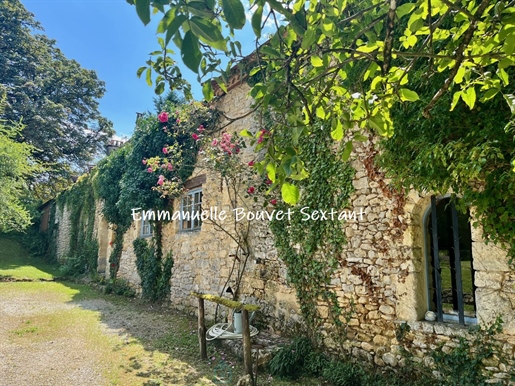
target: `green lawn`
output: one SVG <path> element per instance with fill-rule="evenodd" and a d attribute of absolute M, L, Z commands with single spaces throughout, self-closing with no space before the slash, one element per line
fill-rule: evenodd
<path fill-rule="evenodd" d="M 34 280 L 41 279 L 51 279 L 59 275 L 59 266 L 57 265 L 48 264 L 40 259 L 32 257 L 21 247 L 17 241 L 7 238 L 0 237 L 0 277 L 9 277 L 15 279 L 30 279 Z"/>

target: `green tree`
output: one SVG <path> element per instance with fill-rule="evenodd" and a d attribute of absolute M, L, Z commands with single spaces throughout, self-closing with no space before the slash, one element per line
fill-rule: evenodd
<path fill-rule="evenodd" d="M 73 169 L 80 169 L 99 152 L 103 150 L 109 136 L 113 133 L 110 122 L 98 112 L 98 99 L 102 97 L 105 91 L 104 83 L 98 79 L 94 71 L 84 69 L 75 61 L 66 58 L 59 49 L 55 47 L 55 42 L 44 35 L 34 33 L 42 29 L 40 25 L 18 0 L 0 0 L 0 84 L 6 89 L 7 105 L 0 118 L 17 122 L 22 120 L 25 127 L 23 140 L 35 147 L 34 156 L 45 168 L 45 172 L 38 175 L 36 186 L 43 199 L 54 195 L 58 182 L 67 181 Z"/>
<path fill-rule="evenodd" d="M 31 215 L 24 205 L 23 198 L 27 195 L 28 187 L 28 179 L 38 170 L 38 166 L 33 156 L 34 147 L 28 144 L 18 142 L 17 139 L 22 138 L 23 128 L 22 124 L 7 123 L 0 119 L 0 233 L 12 231 L 20 231 L 28 227 L 31 223 Z M 0 101 L 0 112 L 3 107 L 4 100 Z"/>
<path fill-rule="evenodd" d="M 435 93 L 420 109 L 419 115 L 430 118 L 435 107 L 445 94 L 453 94 L 447 107 L 453 109 L 461 99 L 470 109 L 499 95 L 504 99 L 513 115 L 515 111 L 515 97 L 505 90 L 511 80 L 506 69 L 515 63 L 515 6 L 508 0 L 473 0 L 464 2 L 459 0 L 347 0 L 295 1 L 255 0 L 250 10 L 252 28 L 258 40 L 266 31 L 264 26 L 273 25 L 271 37 L 265 44 L 256 44 L 258 49 L 249 74 L 259 76 L 250 93 L 262 111 L 272 110 L 275 121 L 268 129 L 263 146 L 269 147 L 262 166 L 274 165 L 274 185 L 288 186 L 288 197 L 298 197 L 291 192 L 299 173 L 292 174 L 292 170 L 304 169 L 303 156 L 299 153 L 298 138 L 311 135 L 315 121 L 329 128 L 334 140 L 341 141 L 350 127 L 371 128 L 384 137 L 392 137 L 396 124 L 389 110 L 396 104 L 420 100 L 414 88 L 412 72 L 422 64 L 427 67 L 425 75 L 429 80 L 435 74 L 440 74 Z M 171 53 L 167 46 L 171 40 L 179 48 L 183 62 L 201 78 L 208 79 L 213 76 L 223 90 L 232 65 L 243 58 L 237 32 L 246 24 L 245 9 L 240 0 L 204 0 L 187 2 L 171 0 L 126 0 L 134 5 L 139 16 L 146 25 L 153 15 L 162 15 L 158 28 L 160 49 L 147 71 L 174 72 L 174 64 L 167 65 L 166 59 Z M 275 136 L 281 137 L 286 133 L 293 133 L 291 147 L 278 146 L 274 141 Z M 209 99 L 214 95 L 210 81 L 203 83 L 204 96 Z M 220 59 L 220 52 L 229 58 L 228 65 Z M 165 82 L 168 78 L 162 75 L 156 82 Z M 353 144 L 351 139 L 346 146 L 350 150 Z M 353 140 L 366 138 L 360 134 Z"/>

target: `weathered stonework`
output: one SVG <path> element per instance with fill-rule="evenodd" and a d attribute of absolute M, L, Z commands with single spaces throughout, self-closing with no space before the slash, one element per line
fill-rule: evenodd
<path fill-rule="evenodd" d="M 392 190 L 374 165 L 374 139 L 355 146 L 352 157 L 352 165 L 356 171 L 353 183 L 355 189 L 349 210 L 358 213 L 357 219 L 342 223 L 348 242 L 341 255 L 340 264 L 330 283 L 343 310 L 355 309 L 348 324 L 348 338 L 344 348 L 354 355 L 380 365 L 396 366 L 403 361 L 395 334 L 400 323 L 407 322 L 411 328 L 410 336 L 412 351 L 420 361 L 427 361 L 427 354 L 443 343 L 450 348 L 458 336 L 466 336 L 466 328 L 452 323 L 425 322 L 424 315 L 428 309 L 427 241 L 425 237 L 427 212 L 430 206 L 430 195 L 413 192 L 403 195 Z M 172 252 L 174 260 L 171 282 L 170 301 L 173 307 L 191 313 L 196 312 L 196 299 L 190 296 L 191 291 L 223 295 L 228 286 L 234 287 L 236 280 L 234 271 L 244 257 L 236 255 L 237 244 L 214 224 L 205 221 L 199 231 L 180 231 L 176 220 L 163 227 L 163 252 Z M 267 221 L 252 221 L 249 237 L 251 252 L 241 284 L 240 300 L 260 305 L 261 325 L 279 333 L 292 334 L 303 324 L 295 291 L 286 281 L 286 266 L 278 259 Z M 475 273 L 477 316 L 479 322 L 492 322 L 500 313 L 504 321 L 504 333 L 498 338 L 508 359 L 513 360 L 515 343 L 515 272 L 508 266 L 505 251 L 493 245 L 485 245 L 479 229 L 472 229 L 472 249 Z M 202 187 L 204 208 L 215 207 L 231 212 L 230 200 L 218 174 L 207 169 L 200 162 L 192 177 L 206 175 Z M 141 222 L 135 222 L 125 235 L 118 276 L 127 279 L 137 290 L 141 290 L 132 243 L 140 234 Z M 245 115 L 250 110 L 249 87 L 244 84 L 234 86 L 230 92 L 219 99 L 217 107 L 231 118 Z M 96 228 L 99 241 L 99 272 L 109 273 L 109 257 L 114 234 L 108 223 L 97 214 Z M 331 335 L 334 328 L 326 305 L 320 304 L 319 313 L 326 318 L 320 333 L 326 346 L 334 350 L 340 349 Z M 65 255 L 69 223 L 65 209 L 55 214 L 59 224 L 58 253 L 61 258 Z M 230 133 L 258 127 L 252 114 L 230 124 L 225 130 Z M 510 370 L 502 363 L 492 362 L 490 368 L 495 370 L 497 378 L 503 379 Z M 215 316 L 215 305 L 206 301 L 207 318 Z M 256 156 L 246 149 L 241 156 L 248 161 Z M 233 229 L 231 219 L 222 224 L 227 229 Z M 173 210 L 179 210 L 179 200 L 175 200 Z M 247 226 L 243 220 L 238 226 Z"/>

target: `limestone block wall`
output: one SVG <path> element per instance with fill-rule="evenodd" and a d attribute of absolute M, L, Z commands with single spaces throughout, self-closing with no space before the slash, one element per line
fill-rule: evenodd
<path fill-rule="evenodd" d="M 339 267 L 332 278 L 331 285 L 337 296 L 340 305 L 345 311 L 355 307 L 350 320 L 345 349 L 378 365 L 397 365 L 401 359 L 396 333 L 401 323 L 407 322 L 411 328 L 409 338 L 412 349 L 421 362 L 441 343 L 452 345 L 467 329 L 457 325 L 424 321 L 428 294 L 424 216 L 430 204 L 430 195 L 411 192 L 406 195 L 394 191 L 374 164 L 375 144 L 373 139 L 356 145 L 351 160 L 356 172 L 353 184 L 355 188 L 349 210 L 357 213 L 356 219 L 342 222 L 348 242 L 341 255 Z M 172 273 L 170 301 L 174 308 L 193 313 L 197 306 L 196 299 L 190 296 L 192 290 L 218 295 L 223 294 L 227 286 L 235 287 L 237 270 L 244 256 L 235 257 L 236 244 L 230 235 L 220 230 L 218 224 L 231 231 L 233 219 L 228 215 L 228 220 L 219 224 L 204 222 L 198 231 L 180 231 L 176 220 L 163 227 L 163 251 L 172 253 L 175 262 Z M 262 325 L 278 332 L 293 334 L 303 324 L 295 292 L 286 281 L 286 267 L 277 257 L 273 237 L 266 222 L 252 221 L 249 228 L 251 253 L 247 262 L 240 291 L 240 299 L 261 305 L 260 317 Z M 473 230 L 473 253 L 475 274 L 477 315 L 480 322 L 491 322 L 500 312 L 504 321 L 503 348 L 507 356 L 513 358 L 515 342 L 515 276 L 507 264 L 505 251 L 483 242 L 479 230 Z M 203 208 L 216 207 L 231 213 L 232 207 L 221 177 L 200 162 L 193 173 L 193 178 L 202 176 Z M 125 235 L 118 276 L 126 279 L 140 292 L 140 279 L 137 273 L 132 241 L 140 236 L 140 222 L 135 222 Z M 230 119 L 242 116 L 249 112 L 251 102 L 247 95 L 249 86 L 242 84 L 231 89 L 228 94 L 220 98 L 218 106 Z M 107 277 L 113 233 L 106 222 L 98 219 L 99 257 Z M 333 339 L 331 333 L 334 329 L 325 304 L 319 304 L 320 314 L 326 318 L 320 333 L 327 348 L 338 350 L 339 346 Z M 234 122 L 224 129 L 230 133 L 259 127 L 252 114 Z M 56 215 L 60 222 L 60 236 L 64 241 L 67 230 L 65 211 Z M 501 379 L 507 373 L 501 362 L 491 364 Z M 207 318 L 213 318 L 215 311 L 215 305 L 206 301 Z M 250 202 L 240 202 L 251 210 L 263 209 L 257 204 L 254 208 Z M 248 148 L 242 155 L 247 160 L 255 158 Z M 179 210 L 179 200 L 174 200 L 172 211 Z M 58 251 L 64 251 L 65 247 L 58 244 Z M 247 226 L 246 221 L 237 226 Z"/>
<path fill-rule="evenodd" d="M 62 260 L 66 258 L 69 252 L 70 246 L 71 225 L 70 214 L 69 209 L 65 206 L 61 208 L 59 205 L 53 204 L 57 206 L 56 207 L 55 215 L 56 233 L 56 254 L 58 260 Z"/>

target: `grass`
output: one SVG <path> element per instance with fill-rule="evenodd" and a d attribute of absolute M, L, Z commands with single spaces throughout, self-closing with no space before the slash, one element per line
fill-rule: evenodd
<path fill-rule="evenodd" d="M 23 362 L 26 353 L 39 348 L 45 351 L 50 347 L 70 347 L 70 363 L 53 365 L 65 366 L 89 366 L 99 370 L 107 384 L 128 386 L 155 385 L 196 386 L 234 385 L 243 373 L 242 363 L 219 345 L 208 344 L 209 361 L 200 360 L 196 330 L 196 319 L 188 317 L 140 300 L 102 294 L 85 285 L 68 282 L 42 282 L 37 279 L 50 279 L 58 275 L 58 268 L 31 257 L 15 241 L 0 238 L 0 275 L 21 279 L 29 278 L 35 281 L 0 282 L 0 302 L 3 307 L 17 307 L 2 323 L 5 330 L 0 330 L 0 340 L 8 345 L 14 345 L 20 357 L 10 358 Z M 261 370 L 258 375 L 259 385 L 283 386 L 290 385 L 316 386 L 322 384 L 318 379 L 301 379 L 296 382 L 272 378 Z M 25 364 L 37 370 L 39 374 L 52 374 L 52 370 L 37 362 Z M 73 361 L 74 356 L 81 356 L 80 360 Z"/>
<path fill-rule="evenodd" d="M 37 279 L 49 280 L 59 276 L 59 266 L 54 264 L 50 264 L 40 259 L 29 256 L 27 252 L 14 240 L 7 238 L 0 238 L 0 277 L 6 277 L 14 279 L 22 279 L 39 280 Z"/>

